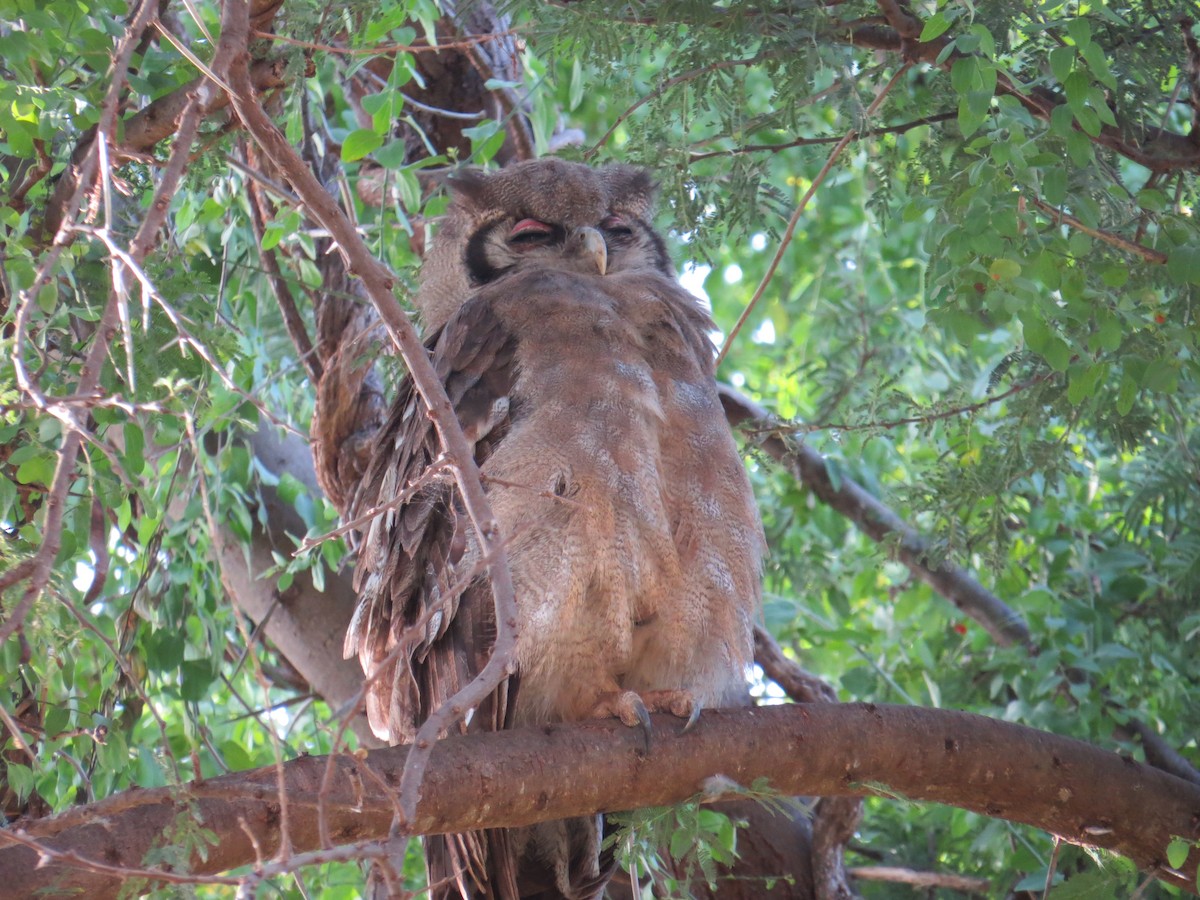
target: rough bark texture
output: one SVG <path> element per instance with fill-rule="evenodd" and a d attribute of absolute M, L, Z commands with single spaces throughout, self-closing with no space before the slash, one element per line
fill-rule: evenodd
<path fill-rule="evenodd" d="M 1072 841 L 1115 850 L 1180 888 L 1195 891 L 1197 849 L 1179 871 L 1165 869 L 1165 848 L 1173 835 L 1200 838 L 1200 787 L 1091 745 L 966 713 L 932 709 L 862 704 L 812 704 L 704 713 L 695 729 L 685 735 L 671 717 L 655 717 L 655 747 L 644 755 L 641 736 L 614 721 L 450 738 L 437 744 L 426 775 L 427 785 L 411 827 L 417 834 L 525 824 L 587 813 L 677 803 L 711 787 L 713 775 L 747 786 L 764 777 L 784 795 L 899 795 L 909 800 L 948 803 L 989 816 L 1024 822 Z M 112 865 L 138 866 L 148 850 L 179 835 L 179 816 L 192 816 L 218 836 L 204 858 L 192 857 L 194 873 L 220 872 L 255 861 L 255 842 L 265 861 L 278 850 L 280 821 L 275 768 L 264 768 L 174 788 L 131 791 L 36 822 L 15 838 L 34 840 L 49 849 Z M 390 748 L 333 760 L 333 777 L 322 791 L 326 759 L 307 756 L 283 765 L 283 782 L 288 793 L 291 848 L 294 853 L 317 848 L 320 799 L 334 844 L 387 835 L 395 813 L 393 799 L 374 785 L 397 785 L 408 748 Z M 91 898 L 115 897 L 120 879 L 53 859 L 39 867 L 35 849 L 11 845 L 15 835 L 0 830 L 0 881 L 13 896 L 34 896 L 35 890 L 76 890 Z"/>

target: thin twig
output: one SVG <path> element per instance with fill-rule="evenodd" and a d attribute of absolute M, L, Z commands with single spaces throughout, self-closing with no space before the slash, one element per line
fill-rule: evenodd
<path fill-rule="evenodd" d="M 49 581 L 52 566 L 60 548 L 69 487 L 75 476 L 75 465 L 83 440 L 79 430 L 71 429 L 64 434 L 52 483 L 46 498 L 41 544 L 35 554 L 0 577 L 0 592 L 27 580 L 26 588 L 19 601 L 0 625 L 0 644 L 4 643 L 21 625 Z M 104 135 L 116 133 L 119 101 L 130 59 L 137 41 L 157 14 L 157 2 L 143 0 L 120 41 L 110 69 L 111 84 L 103 104 L 95 141 L 104 141 Z M 13 357 L 19 387 L 37 401 L 42 399 L 40 390 L 28 376 L 23 364 L 20 341 L 27 326 L 29 313 L 42 287 L 49 282 L 50 271 L 66 243 L 70 219 L 76 209 L 75 197 L 82 198 L 87 178 L 80 177 L 72 202 L 54 239 L 54 244 L 30 288 L 18 294 L 18 342 Z M 113 291 L 99 322 L 92 344 L 81 368 L 75 394 L 93 394 L 98 387 L 110 340 L 118 326 L 120 297 Z M 99 153 L 88 154 L 93 167 L 85 165 L 82 174 L 86 175 L 98 162 Z"/>
<path fill-rule="evenodd" d="M 928 542 L 893 511 L 855 482 L 843 476 L 834 482 L 820 452 L 787 436 L 772 432 L 773 417 L 759 405 L 726 385 L 718 384 L 718 390 L 728 421 L 735 427 L 748 423 L 763 433 L 758 442 L 765 452 L 782 464 L 823 502 L 849 519 L 874 541 L 887 544 L 896 558 L 908 567 L 911 572 L 981 625 L 1002 646 L 1016 645 L 1033 648 L 1031 633 L 1021 616 L 960 567 L 947 561 L 931 562 Z"/>
<path fill-rule="evenodd" d="M 1047 203 L 1035 196 L 1027 196 L 1028 200 L 1041 211 L 1053 217 L 1055 221 L 1065 224 L 1089 236 L 1141 258 L 1148 262 L 1158 264 L 1167 264 L 1168 255 L 1118 235 L 1088 226 L 1077 218 L 1062 210 Z"/>
<path fill-rule="evenodd" d="M 769 431 L 782 436 L 823 431 L 838 431 L 842 432 L 888 430 L 912 424 L 926 424 L 936 421 L 972 414 L 1046 381 L 1058 374 L 1052 371 L 1046 371 L 1014 385 L 1000 393 L 990 395 L 981 401 L 925 414 L 878 422 L 850 423 L 802 423 L 786 422 Z"/>
<path fill-rule="evenodd" d="M 778 144 L 754 144 L 722 150 L 690 154 L 689 159 L 692 163 L 712 158 L 738 156 L 758 152 L 779 152 L 796 147 L 822 145 L 835 143 L 843 138 L 833 136 L 802 138 Z M 957 112 L 946 112 L 923 117 L 900 124 L 866 130 L 856 135 L 856 140 L 888 134 L 903 133 L 921 126 L 938 123 L 953 119 L 957 116 Z"/>
<path fill-rule="evenodd" d="M 294 297 L 283 274 L 277 257 L 273 249 L 265 249 L 262 244 L 265 231 L 265 212 L 266 198 L 258 183 L 252 180 L 249 185 L 249 204 L 253 231 L 260 260 L 266 273 L 282 315 L 286 329 L 312 384 L 318 385 L 323 375 L 323 366 L 317 356 Z"/>
<path fill-rule="evenodd" d="M 731 68 L 754 65 L 772 56 L 774 54 L 758 54 L 749 58 L 734 60 L 722 60 L 699 67 L 666 80 L 640 98 L 616 117 L 608 130 L 592 147 L 583 154 L 585 160 L 591 160 L 624 122 L 639 108 L 677 85 L 690 81 L 710 72 Z"/>
<path fill-rule="evenodd" d="M 273 41 L 311 50 L 350 56 L 383 56 L 404 53 L 438 53 L 447 50 L 461 50 L 484 43 L 520 35 L 521 29 L 511 28 L 507 30 L 478 35 L 471 35 L 455 41 L 440 41 L 436 44 L 383 44 L 360 48 L 351 48 L 302 40 L 274 33 L 257 30 L 252 32 L 253 38 Z"/>
<path fill-rule="evenodd" d="M 823 182 L 844 149 L 859 136 L 859 132 L 853 129 L 844 135 L 831 152 L 826 162 L 807 190 L 791 216 L 776 252 L 753 295 L 730 332 L 717 356 L 715 365 L 719 367 L 735 339 L 772 280 L 787 248 L 790 244 L 799 220 L 818 188 Z M 907 63 L 898 69 L 866 110 L 864 119 L 871 119 L 893 87 L 908 69 Z"/>

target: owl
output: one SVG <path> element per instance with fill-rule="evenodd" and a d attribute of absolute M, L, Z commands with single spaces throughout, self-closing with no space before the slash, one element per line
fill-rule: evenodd
<path fill-rule="evenodd" d="M 695 298 L 680 286 L 661 237 L 651 225 L 655 185 L 645 171 L 620 164 L 596 168 L 550 159 L 519 164 L 493 174 L 465 170 L 451 180 L 452 202 L 424 264 L 417 301 L 425 321 L 428 350 L 478 462 L 512 572 L 519 622 L 515 672 L 459 728 L 472 732 L 615 716 L 649 734 L 649 711 L 667 712 L 692 722 L 702 707 L 745 705 L 754 623 L 759 615 L 764 537 L 750 485 L 715 389 L 711 320 Z M 350 514 L 384 509 L 362 528 L 356 582 L 360 600 L 345 640 L 346 656 L 357 655 L 370 680 L 366 710 L 375 733 L 392 742 L 410 742 L 420 724 L 485 666 L 497 631 L 486 565 L 421 401 L 408 380 L 401 384 Z M 587 898 L 600 895 L 613 869 L 612 855 L 601 852 L 601 824 L 595 817 L 426 839 L 431 896 Z"/>

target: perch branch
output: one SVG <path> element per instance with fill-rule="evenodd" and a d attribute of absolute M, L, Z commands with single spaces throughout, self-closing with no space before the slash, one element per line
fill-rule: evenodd
<path fill-rule="evenodd" d="M 604 811 L 673 804 L 695 796 L 716 773 L 745 786 L 762 778 L 783 794 L 903 797 L 910 801 L 943 803 L 1040 828 L 1066 840 L 1119 852 L 1164 881 L 1194 893 L 1198 849 L 1179 870 L 1167 868 L 1164 854 L 1172 835 L 1199 836 L 1200 787 L 1086 743 L 963 712 L 886 705 L 817 703 L 731 711 L 705 711 L 696 727 L 685 734 L 670 716 L 655 716 L 655 746 L 647 756 L 638 735 L 613 720 L 449 738 L 437 743 L 426 773 L 426 785 L 410 827 L 420 834 L 523 825 Z M 176 867 L 161 880 L 213 881 L 211 876 L 270 856 L 280 843 L 275 765 L 185 785 L 128 792 L 0 831 L 0 881 L 13 896 L 38 896 L 40 891 L 73 893 L 98 900 L 115 897 L 126 884 L 113 870 L 156 875 L 141 864 L 147 852 L 161 845 L 181 816 L 214 833 L 216 841 L 192 855 L 190 868 Z M 316 796 L 327 759 L 304 756 L 281 766 L 292 808 L 290 840 L 297 855 L 319 848 L 316 806 L 326 803 L 331 837 L 358 858 L 370 853 L 365 842 L 388 834 L 395 809 L 385 791 L 363 791 L 364 783 L 396 785 L 411 748 L 397 747 L 334 759 L 335 775 L 324 798 Z M 291 864 L 321 859 L 297 856 Z"/>

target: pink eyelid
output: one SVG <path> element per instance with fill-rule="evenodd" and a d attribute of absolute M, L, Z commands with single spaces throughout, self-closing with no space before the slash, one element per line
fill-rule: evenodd
<path fill-rule="evenodd" d="M 607 228 L 620 227 L 626 225 L 625 219 L 621 216 L 615 214 L 609 216 L 600 223 L 602 227 Z"/>
<path fill-rule="evenodd" d="M 543 233 L 548 233 L 552 231 L 552 227 L 538 220 L 530 218 L 526 218 L 518 222 L 512 229 L 509 236 L 510 238 L 526 232 Z"/>

